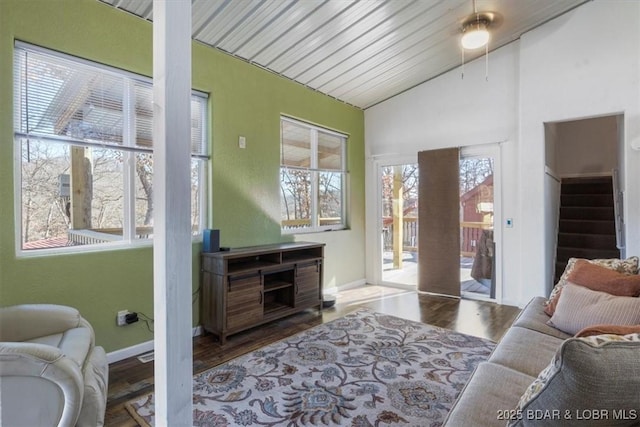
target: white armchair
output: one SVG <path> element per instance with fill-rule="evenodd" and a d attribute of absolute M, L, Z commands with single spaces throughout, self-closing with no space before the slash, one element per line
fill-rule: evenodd
<path fill-rule="evenodd" d="M 14 427 L 74 427 L 92 427 L 103 426 L 106 403 L 108 379 L 108 366 L 103 348 L 95 345 L 93 328 L 76 309 L 64 306 L 44 304 L 30 304 L 0 308 L 0 425 Z"/>

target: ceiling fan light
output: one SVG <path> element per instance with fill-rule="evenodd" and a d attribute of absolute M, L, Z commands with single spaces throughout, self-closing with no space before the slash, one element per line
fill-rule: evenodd
<path fill-rule="evenodd" d="M 490 36 L 486 23 L 481 21 L 477 22 L 474 22 L 467 25 L 464 30 L 464 33 L 461 40 L 461 44 L 464 49 L 471 50 L 480 48 L 485 46 L 489 42 Z"/>

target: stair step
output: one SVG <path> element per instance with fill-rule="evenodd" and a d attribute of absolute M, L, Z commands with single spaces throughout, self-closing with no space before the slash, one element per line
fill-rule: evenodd
<path fill-rule="evenodd" d="M 577 233 L 608 234 L 615 235 L 615 223 L 612 221 L 586 220 L 564 219 L 559 220 L 559 232 L 564 233 Z"/>
<path fill-rule="evenodd" d="M 609 174 L 604 176 L 594 176 L 572 177 L 568 177 L 562 178 L 562 184 L 576 184 L 603 183 L 612 184 L 612 178 Z"/>
<path fill-rule="evenodd" d="M 592 220 L 604 220 L 613 221 L 615 217 L 614 209 L 611 207 L 560 207 L 560 220 L 567 219 Z"/>
<path fill-rule="evenodd" d="M 576 247 L 590 249 L 617 250 L 616 245 L 616 236 L 609 234 L 595 234 L 573 233 L 559 233 L 558 238 L 558 246 L 563 247 Z"/>
<path fill-rule="evenodd" d="M 619 250 L 612 250 L 592 249 L 568 247 L 558 247 L 556 258 L 557 262 L 565 262 L 572 257 L 577 258 L 594 259 L 598 259 L 602 258 L 606 259 L 611 258 L 619 258 L 620 256 Z"/>
<path fill-rule="evenodd" d="M 555 270 L 555 276 L 556 282 L 564 271 L 569 258 L 583 258 L 587 259 L 606 258 L 619 258 L 620 252 L 616 247 L 614 202 L 612 176 L 564 178 L 561 183 L 561 205 L 559 214 L 558 235 Z"/>
<path fill-rule="evenodd" d="M 613 207 L 614 203 L 613 196 L 610 194 L 563 194 L 561 197 L 561 205 L 565 207 Z"/>
<path fill-rule="evenodd" d="M 561 186 L 561 194 L 612 194 L 613 192 L 612 183 L 565 183 L 563 182 Z"/>

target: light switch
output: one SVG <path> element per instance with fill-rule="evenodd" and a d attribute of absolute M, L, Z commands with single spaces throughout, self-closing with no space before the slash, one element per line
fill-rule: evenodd
<path fill-rule="evenodd" d="M 506 221 L 506 227 L 509 228 L 513 228 L 513 219 L 511 218 L 507 218 Z"/>
<path fill-rule="evenodd" d="M 239 136 L 239 140 L 238 142 L 239 148 L 244 149 L 246 148 L 246 138 L 243 136 Z"/>

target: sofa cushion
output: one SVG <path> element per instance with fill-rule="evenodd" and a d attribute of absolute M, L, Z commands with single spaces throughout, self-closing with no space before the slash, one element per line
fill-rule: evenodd
<path fill-rule="evenodd" d="M 585 328 L 576 333 L 575 337 L 587 337 L 597 335 L 613 334 L 616 335 L 626 335 L 636 333 L 640 333 L 640 325 L 616 325 L 605 324 L 601 325 L 590 326 Z"/>
<path fill-rule="evenodd" d="M 569 282 L 561 292 L 557 307 L 549 322 L 554 326 L 572 335 L 586 327 L 601 324 L 630 325 L 640 324 L 640 298 L 615 296 L 605 292 L 593 291 L 584 287 L 575 285 Z"/>
<path fill-rule="evenodd" d="M 640 349 L 640 334 L 632 334 L 627 336 L 607 335 L 568 339 L 561 346 L 551 362 L 541 373 L 522 396 L 517 408 L 518 413 L 522 415 L 521 419 L 510 422 L 508 426 L 578 426 L 585 425 L 585 419 L 589 420 L 588 426 L 622 426 L 637 425 L 640 415 L 637 410 L 640 406 L 640 381 L 640 360 L 638 356 Z M 541 419 L 538 415 L 550 414 L 550 419 Z"/>
<path fill-rule="evenodd" d="M 2 307 L 0 310 L 0 341 L 27 341 L 33 338 L 56 334 L 71 328 L 75 328 L 80 326 L 81 317 L 78 311 L 71 307 L 49 304 L 25 304 L 16 306 Z"/>
<path fill-rule="evenodd" d="M 622 273 L 582 259 L 577 259 L 574 264 L 572 269 L 568 275 L 565 284 L 568 282 L 583 286 L 596 291 L 606 292 L 618 296 L 632 296 L 636 297 L 640 295 L 640 275 L 636 274 Z M 549 300 L 545 310 L 548 315 L 552 316 L 562 290 L 560 289 L 555 293 L 554 297 Z"/>
<path fill-rule="evenodd" d="M 96 346 L 85 366 L 83 371 L 84 379 L 84 393 L 82 409 L 75 427 L 102 427 L 104 424 L 104 418 L 108 389 L 108 365 L 106 355 L 102 347 Z"/>
<path fill-rule="evenodd" d="M 572 336 L 552 326 L 547 324 L 549 317 L 544 311 L 544 304 L 547 300 L 543 297 L 535 297 L 528 303 L 514 322 L 512 326 L 516 326 L 536 331 L 562 339 L 566 339 Z"/>
<path fill-rule="evenodd" d="M 640 257 L 633 256 L 626 259 L 619 259 L 615 258 L 609 259 L 597 259 L 585 260 L 587 261 L 612 270 L 625 274 L 638 274 Z M 574 267 L 576 262 L 579 258 L 570 258 L 564 271 L 558 282 L 553 289 L 549 297 L 549 302 L 555 299 L 557 293 L 565 286 L 566 282 Z"/>
<path fill-rule="evenodd" d="M 81 368 L 83 367 L 93 343 L 93 337 L 91 329 L 80 327 L 67 330 L 62 333 L 36 338 L 25 342 L 44 344 L 60 349 L 62 354 L 67 356 Z"/>
<path fill-rule="evenodd" d="M 504 427 L 506 422 L 513 414 L 519 398 L 535 378 L 502 366 L 487 362 L 480 363 L 471 378 L 454 404 L 444 423 L 445 426 L 459 427 L 464 426 L 497 426 Z"/>
<path fill-rule="evenodd" d="M 58 348 L 37 343 L 19 342 L 1 342 L 0 347 L 0 393 L 1 397 L 0 426 L 73 426 L 78 416 L 83 398 L 83 380 L 81 371 L 75 362 L 64 356 Z"/>
<path fill-rule="evenodd" d="M 97 427 L 103 425 L 106 402 L 108 378 L 108 365 L 103 348 L 94 346 L 94 333 L 92 327 L 75 309 L 63 306 L 34 304 L 0 308 L 0 331 L 2 338 L 16 340 L 12 342 L 0 342 L 0 393 L 3 397 L 2 402 L 0 425 L 31 426 L 51 425 L 83 427 Z M 11 397 L 5 402 L 4 396 Z"/>
<path fill-rule="evenodd" d="M 496 364 L 505 366 L 530 376 L 535 377 L 546 367 L 564 340 L 558 338 L 525 328 L 517 327 L 511 327 L 504 336 L 490 357 L 488 361 Z"/>

